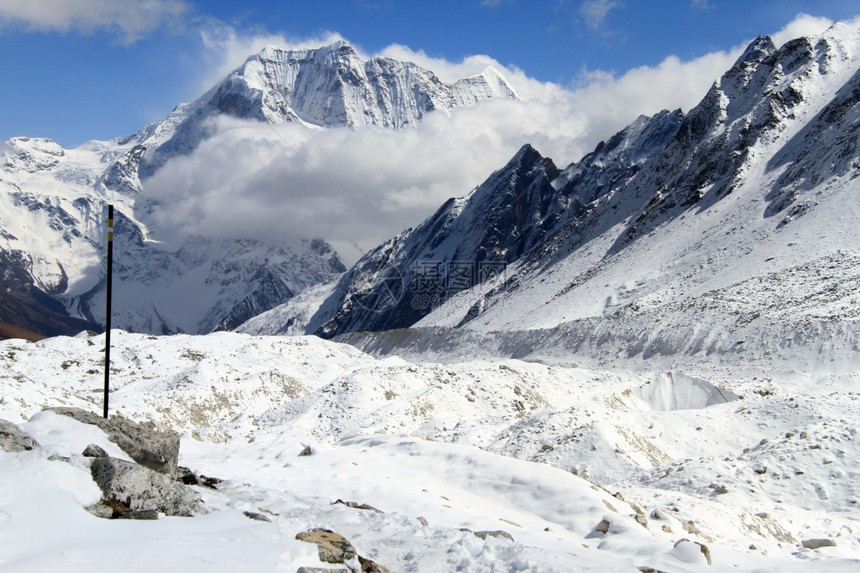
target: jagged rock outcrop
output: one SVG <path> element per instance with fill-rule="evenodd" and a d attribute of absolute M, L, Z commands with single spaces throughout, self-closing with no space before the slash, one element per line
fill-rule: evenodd
<path fill-rule="evenodd" d="M 111 507 L 113 511 L 111 517 L 122 517 L 125 512 L 153 511 L 170 516 L 191 516 L 201 500 L 200 494 L 169 476 L 138 464 L 111 457 L 99 457 L 93 459 L 91 467 L 92 477 L 102 491 L 103 499 L 101 505 Z"/>
<path fill-rule="evenodd" d="M 122 417 L 116 416 L 106 419 L 91 412 L 74 407 L 56 407 L 47 409 L 59 415 L 67 416 L 80 422 L 97 426 L 107 434 L 109 440 L 115 443 L 136 462 L 152 470 L 172 477 L 176 474 L 179 449 L 179 437 L 177 433 L 155 427 L 149 424 L 140 424 Z"/>

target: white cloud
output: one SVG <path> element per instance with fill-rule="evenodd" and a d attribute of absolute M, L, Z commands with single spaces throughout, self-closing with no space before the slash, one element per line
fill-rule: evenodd
<path fill-rule="evenodd" d="M 67 32 L 73 30 L 89 33 L 101 28 L 120 32 L 125 43 L 133 43 L 156 28 L 173 25 L 175 21 L 189 11 L 188 5 L 182 0 L 133 0 L 129 1 L 107 0 L 0 0 L 0 25 L 22 25 L 34 30 Z"/>
<path fill-rule="evenodd" d="M 587 0 L 580 5 L 580 12 L 584 18 L 587 25 L 593 29 L 598 29 L 602 27 L 604 22 L 610 11 L 620 6 L 619 3 L 611 0 Z"/>
<path fill-rule="evenodd" d="M 293 125 L 276 126 L 221 118 L 216 134 L 189 156 L 173 159 L 146 183 L 145 193 L 163 204 L 155 214 L 156 231 L 174 228 L 205 235 L 275 239 L 320 237 L 331 242 L 349 262 L 356 258 L 353 242 L 366 250 L 424 220 L 448 198 L 463 196 L 507 162 L 521 145 L 529 143 L 564 168 L 641 115 L 677 108 L 687 111 L 699 102 L 713 82 L 733 64 L 747 44 L 686 61 L 671 55 L 655 66 L 642 66 L 617 76 L 600 70 L 584 70 L 570 89 L 530 78 L 522 70 L 506 68 L 488 56 L 474 56 L 457 63 L 436 59 L 401 45 L 391 45 L 378 54 L 411 61 L 435 71 L 445 82 L 482 72 L 489 64 L 501 70 L 523 98 L 522 102 L 490 101 L 475 107 L 432 114 L 417 128 L 395 131 L 376 128 L 312 131 Z M 272 37 L 243 38 L 231 32 L 210 41 L 230 69 L 269 42 L 282 47 L 316 47 L 341 37 L 334 34 L 304 41 Z M 776 39 L 824 29 L 828 22 L 801 15 L 773 35 Z"/>
<path fill-rule="evenodd" d="M 778 48 L 789 40 L 805 36 L 815 36 L 821 34 L 831 26 L 834 22 L 827 18 L 811 16 L 800 12 L 792 21 L 779 31 L 770 36 Z"/>

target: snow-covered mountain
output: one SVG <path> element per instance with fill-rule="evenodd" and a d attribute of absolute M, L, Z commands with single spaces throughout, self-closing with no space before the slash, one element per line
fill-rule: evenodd
<path fill-rule="evenodd" d="M 314 50 L 263 49 L 195 102 L 178 106 L 170 115 L 132 135 L 107 142 L 92 141 L 74 149 L 64 149 L 49 139 L 19 137 L 5 142 L 0 153 L 0 260 L 4 290 L 0 304 L 0 320 L 48 334 L 77 332 L 85 328 L 99 329 L 104 320 L 104 256 L 106 236 L 106 204 L 111 201 L 116 208 L 114 325 L 128 330 L 157 333 L 181 332 L 200 333 L 233 328 L 259 313 L 279 305 L 310 286 L 328 282 L 345 270 L 337 254 L 322 239 L 310 237 L 306 241 L 270 242 L 193 237 L 168 247 L 151 229 L 149 217 L 156 203 L 143 192 L 142 182 L 173 157 L 189 153 L 214 132 L 214 119 L 222 115 L 274 123 L 293 121 L 314 129 L 375 125 L 395 129 L 415 126 L 427 113 L 473 104 L 489 98 L 517 98 L 514 91 L 495 69 L 446 85 L 433 74 L 411 63 L 381 57 L 365 61 L 346 43 L 340 42 Z"/>
<path fill-rule="evenodd" d="M 367 254 L 341 281 L 306 329 L 325 336 L 417 326 L 416 333 L 349 337 L 350 341 L 370 348 L 406 351 L 396 341 L 412 340 L 412 350 L 442 345 L 448 349 L 483 332 L 490 337 L 467 347 L 477 352 L 508 352 L 511 348 L 583 350 L 599 341 L 629 356 L 723 351 L 761 356 L 779 347 L 812 347 L 819 338 L 856 356 L 858 293 L 855 270 L 860 244 L 858 201 L 860 30 L 838 23 L 820 37 L 795 39 L 778 48 L 766 37 L 757 38 L 694 109 L 642 117 L 577 162 L 560 171 L 529 145 L 465 198 L 448 202 L 431 218 Z M 251 332 L 270 332 L 262 315 Z"/>
<path fill-rule="evenodd" d="M 415 127 L 426 114 L 436 110 L 447 111 L 494 98 L 518 99 L 516 92 L 498 71 L 490 66 L 481 74 L 449 84 L 441 82 L 433 72 L 411 63 L 384 57 L 375 57 L 365 61 L 347 42 L 339 41 L 330 45 L 311 50 L 285 50 L 269 47 L 253 56 L 195 102 L 180 106 L 160 124 L 151 126 L 150 131 L 161 143 L 144 157 L 144 173 L 149 173 L 177 154 L 186 154 L 211 134 L 212 127 L 208 119 L 217 114 L 277 123 L 295 122 L 313 129 L 335 127 L 359 128 L 370 125 L 395 129 Z"/>

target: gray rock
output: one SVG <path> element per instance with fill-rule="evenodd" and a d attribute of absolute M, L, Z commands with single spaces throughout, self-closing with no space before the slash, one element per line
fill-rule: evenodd
<path fill-rule="evenodd" d="M 385 513 L 380 510 L 374 507 L 367 504 L 351 501 L 346 501 L 338 499 L 330 505 L 340 504 L 350 508 L 371 511 L 377 513 Z"/>
<path fill-rule="evenodd" d="M 513 542 L 514 538 L 508 532 L 501 530 L 496 530 L 494 531 L 480 531 L 474 532 L 474 535 L 482 539 L 486 540 L 488 537 L 503 538 L 507 539 Z"/>
<path fill-rule="evenodd" d="M 114 458 L 94 458 L 91 467 L 91 474 L 103 493 L 105 499 L 118 502 L 132 511 L 153 510 L 172 516 L 190 516 L 201 500 L 200 495 L 195 491 L 163 474 L 137 464 Z"/>
<path fill-rule="evenodd" d="M 21 430 L 13 423 L 0 418 L 0 449 L 7 452 L 15 452 L 28 451 L 40 447 L 39 443 L 29 435 Z"/>
<path fill-rule="evenodd" d="M 80 422 L 97 426 L 105 432 L 110 440 L 115 443 L 136 462 L 158 472 L 175 476 L 177 465 L 179 446 L 179 435 L 174 432 L 158 430 L 153 423 L 140 424 L 117 415 L 108 419 L 88 411 L 71 407 L 55 407 L 47 410 L 70 417 Z"/>
<path fill-rule="evenodd" d="M 831 539 L 827 538 L 822 538 L 818 539 L 808 539 L 801 542 L 803 547 L 809 549 L 817 549 L 823 547 L 834 547 L 837 545 L 835 541 Z"/>
<path fill-rule="evenodd" d="M 149 509 L 145 510 L 131 511 L 124 513 L 121 517 L 122 519 L 139 520 L 158 520 L 158 511 Z"/>
<path fill-rule="evenodd" d="M 95 444 L 89 444 L 82 453 L 83 457 L 97 458 L 101 458 L 108 457 L 107 453 L 104 449 L 99 446 Z"/>
<path fill-rule="evenodd" d="M 248 511 L 244 511 L 243 514 L 250 519 L 258 521 L 267 522 L 271 522 L 271 519 L 265 515 L 257 512 Z"/>
<path fill-rule="evenodd" d="M 607 519 L 602 519 L 595 528 L 595 531 L 599 532 L 605 535 L 608 533 L 610 527 L 610 523 Z"/>
<path fill-rule="evenodd" d="M 114 509 L 107 505 L 100 503 L 85 507 L 86 511 L 97 517 L 106 519 L 110 519 L 114 517 Z"/>

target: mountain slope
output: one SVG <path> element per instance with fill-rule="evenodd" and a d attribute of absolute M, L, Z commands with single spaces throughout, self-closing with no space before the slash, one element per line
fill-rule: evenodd
<path fill-rule="evenodd" d="M 570 174 L 582 169 L 578 164 L 565 170 L 556 184 L 569 193 L 601 195 L 537 249 L 526 254 L 489 293 L 464 293 L 417 324 L 424 327 L 464 327 L 499 339 L 502 347 L 527 347 L 536 352 L 577 352 L 603 363 L 622 357 L 634 361 L 656 356 L 695 356 L 728 364 L 742 359 L 775 364 L 817 364 L 843 368 L 860 358 L 857 347 L 859 294 L 854 271 L 860 251 L 858 193 L 858 63 L 859 31 L 838 24 L 821 37 L 791 41 L 777 50 L 768 38 L 759 38 L 686 117 L 672 140 L 623 185 L 598 194 L 576 185 Z"/>
<path fill-rule="evenodd" d="M 496 172 L 465 199 L 448 201 L 431 217 L 416 229 L 407 231 L 363 256 L 349 272 L 342 277 L 333 294 L 311 321 L 318 333 L 325 336 L 359 330 L 374 330 L 409 326 L 426 314 L 452 293 L 468 289 L 503 272 L 506 265 L 539 242 L 544 235 L 556 225 L 561 215 L 568 206 L 566 198 L 557 194 L 549 183 L 558 176 L 558 168 L 527 144 L 503 169 Z"/>
<path fill-rule="evenodd" d="M 805 360 L 823 364 L 833 358 L 843 365 L 859 357 L 856 277 L 852 271 L 860 251 L 858 201 L 858 62 L 860 31 L 838 23 L 820 37 L 795 39 L 778 48 L 767 37 L 758 38 L 688 114 L 669 112 L 641 118 L 566 169 L 518 169 L 524 156 L 534 165 L 552 163 L 532 150 L 524 151 L 465 199 L 451 201 L 425 223 L 373 251 L 345 276 L 307 329 L 326 336 L 417 326 L 415 333 L 356 335 L 344 339 L 365 348 L 388 352 L 450 351 L 461 343 L 463 353 L 547 356 L 546 352 L 586 352 L 602 365 L 622 355 L 633 360 L 659 355 L 791 360 L 791 349 Z M 487 250 L 473 235 L 485 229 L 506 240 L 495 254 L 503 269 L 471 289 L 445 289 L 451 278 L 438 270 L 464 261 L 478 268 Z M 438 288 L 420 301 L 415 309 L 415 286 L 435 283 Z M 507 194 L 513 180 L 522 188 L 541 191 Z M 538 214 L 520 227 L 512 215 Z M 388 296 L 388 308 L 362 308 Z M 504 196 L 510 209 L 495 209 Z M 431 274 L 415 272 L 429 266 Z"/>

